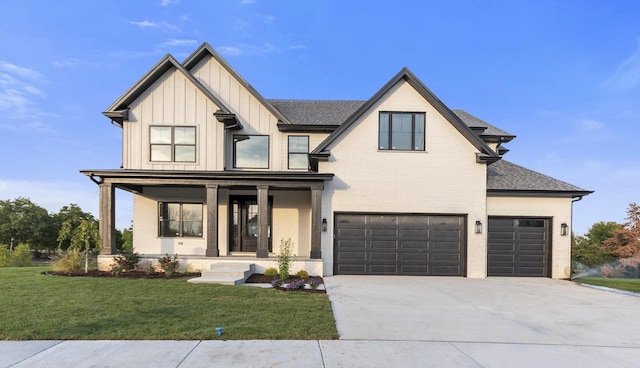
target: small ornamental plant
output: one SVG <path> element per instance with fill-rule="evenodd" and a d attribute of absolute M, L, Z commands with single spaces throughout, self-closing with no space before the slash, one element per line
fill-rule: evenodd
<path fill-rule="evenodd" d="M 278 274 L 278 270 L 276 268 L 272 267 L 269 268 L 268 268 L 264 271 L 264 275 L 267 276 L 277 276 Z"/>
<path fill-rule="evenodd" d="M 110 273 L 115 276 L 118 276 L 125 272 L 136 270 L 140 259 L 139 254 L 135 252 L 123 252 L 118 254 L 113 257 L 114 261 L 110 266 Z"/>
<path fill-rule="evenodd" d="M 170 277 L 173 273 L 177 272 L 179 266 L 179 262 L 177 259 L 177 255 L 171 256 L 167 254 L 165 256 L 158 258 L 158 264 L 160 268 L 164 271 L 166 277 Z"/>
<path fill-rule="evenodd" d="M 271 281 L 271 287 L 277 289 L 282 286 L 283 282 L 281 279 L 275 279 Z"/>
<path fill-rule="evenodd" d="M 320 286 L 321 282 L 319 279 L 311 279 L 309 283 L 311 289 L 315 290 Z"/>
<path fill-rule="evenodd" d="M 296 277 L 299 278 L 307 278 L 309 277 L 309 273 L 306 270 L 302 269 L 296 273 Z"/>
<path fill-rule="evenodd" d="M 291 266 L 293 254 L 293 246 L 294 244 L 290 237 L 287 240 L 281 239 L 280 249 L 280 253 L 276 256 L 276 262 L 278 265 L 278 272 L 280 276 L 283 280 L 287 280 L 289 277 L 289 273 Z"/>
<path fill-rule="evenodd" d="M 304 280 L 297 279 L 299 280 L 295 280 L 288 284 L 286 287 L 287 290 L 291 290 L 304 289 L 305 285 L 305 284 Z"/>

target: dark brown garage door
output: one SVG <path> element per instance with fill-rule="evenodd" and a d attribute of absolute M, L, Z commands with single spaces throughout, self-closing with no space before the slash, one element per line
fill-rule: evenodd
<path fill-rule="evenodd" d="M 550 266 L 549 219 L 489 217 L 488 228 L 488 276 L 515 276 L 548 277 Z"/>
<path fill-rule="evenodd" d="M 466 249 L 465 220 L 464 216 L 377 214 L 361 214 L 346 213 L 335 215 L 334 263 L 334 274 L 428 275 L 465 276 L 465 253 Z"/>

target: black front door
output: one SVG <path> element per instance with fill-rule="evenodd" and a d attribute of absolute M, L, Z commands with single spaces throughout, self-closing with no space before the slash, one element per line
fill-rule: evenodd
<path fill-rule="evenodd" d="M 258 209 L 257 198 L 254 196 L 244 196 L 240 197 L 230 197 L 231 204 L 230 209 L 230 251 L 235 252 L 256 252 L 257 248 L 258 230 Z M 271 224 L 271 198 L 269 201 L 269 224 Z M 271 226 L 269 226 L 269 251 L 271 251 L 271 240 L 270 233 Z"/>

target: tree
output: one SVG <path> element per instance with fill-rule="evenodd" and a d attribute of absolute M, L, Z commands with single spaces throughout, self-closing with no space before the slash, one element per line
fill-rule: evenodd
<path fill-rule="evenodd" d="M 574 236 L 572 243 L 572 255 L 574 260 L 580 263 L 590 267 L 598 266 L 609 262 L 615 258 L 611 251 L 604 247 L 603 244 L 606 240 L 614 236 L 616 230 L 621 226 L 614 222 L 599 222 L 592 225 L 584 236 Z"/>
<path fill-rule="evenodd" d="M 77 204 L 71 204 L 68 206 L 64 206 L 56 216 L 60 224 L 60 229 L 57 240 L 60 249 L 64 249 L 83 252 L 85 257 L 85 272 L 88 272 L 88 261 L 90 252 L 96 252 L 100 250 L 101 244 L 98 227 L 98 223 L 90 213 L 84 212 Z"/>
<path fill-rule="evenodd" d="M 622 258 L 628 258 L 636 255 L 640 255 L 640 206 L 635 203 L 630 203 L 627 212 L 627 222 L 620 226 L 615 232 L 613 237 L 604 242 L 604 246 L 608 249 L 615 255 Z"/>
<path fill-rule="evenodd" d="M 55 225 L 47 210 L 33 203 L 29 198 L 19 197 L 14 200 L 0 200 L 0 243 L 7 244 L 18 244 L 22 243 L 27 244 L 34 249 L 48 249 L 55 246 Z"/>
<path fill-rule="evenodd" d="M 72 203 L 70 205 L 62 207 L 58 213 L 53 216 L 55 222 L 58 230 L 56 235 L 57 237 L 58 248 L 64 250 L 68 249 L 71 245 L 72 232 L 84 221 L 96 222 L 94 217 L 91 213 L 85 212 L 76 204 Z"/>
<path fill-rule="evenodd" d="M 122 233 L 121 238 L 122 242 L 120 243 L 119 250 L 132 253 L 133 251 L 133 232 L 132 227 L 128 227 L 130 228 L 124 229 L 122 230 L 121 235 Z"/>

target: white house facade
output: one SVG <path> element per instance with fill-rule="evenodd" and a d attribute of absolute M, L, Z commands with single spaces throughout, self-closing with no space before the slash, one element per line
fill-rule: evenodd
<path fill-rule="evenodd" d="M 367 101 L 268 100 L 261 96 L 206 42 L 181 64 L 168 54 L 103 113 L 122 129 L 122 168 L 81 171 L 100 187 L 100 229 L 103 245 L 99 266 L 106 269 L 115 253 L 115 188 L 130 191 L 134 198 L 133 241 L 135 251 L 150 259 L 166 254 L 177 254 L 189 268 L 203 270 L 220 263 L 251 263 L 257 273 L 273 265 L 281 240 L 290 238 L 294 243 L 295 267 L 319 275 L 349 274 L 459 276 L 478 278 L 490 276 L 522 276 L 564 278 L 570 277 L 572 203 L 591 192 L 502 160 L 505 147 L 501 146 L 515 137 L 463 111 L 449 109 L 410 71 L 405 67 Z"/>

